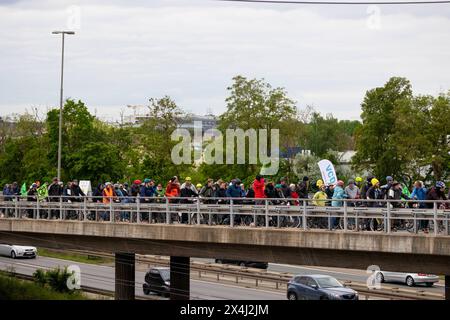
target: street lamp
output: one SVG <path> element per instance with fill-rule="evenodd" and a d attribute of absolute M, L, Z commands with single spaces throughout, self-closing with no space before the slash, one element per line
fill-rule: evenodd
<path fill-rule="evenodd" d="M 58 149 L 58 162 L 57 177 L 60 182 L 61 176 L 61 160 L 62 138 L 62 121 L 63 99 L 63 82 L 64 60 L 64 44 L 65 36 L 66 34 L 70 35 L 74 35 L 76 33 L 73 31 L 53 31 L 52 34 L 61 34 L 62 36 L 62 48 L 61 71 L 60 94 L 60 103 L 59 122 L 59 126 Z"/>

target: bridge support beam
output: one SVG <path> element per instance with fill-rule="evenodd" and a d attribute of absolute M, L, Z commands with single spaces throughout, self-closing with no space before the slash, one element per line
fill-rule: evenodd
<path fill-rule="evenodd" d="M 170 300 L 190 300 L 190 257 L 170 256 Z"/>
<path fill-rule="evenodd" d="M 115 254 L 115 300 L 135 300 L 135 253 L 130 253 L 119 252 Z"/>
<path fill-rule="evenodd" d="M 445 275 L 445 300 L 450 300 L 450 275 Z"/>

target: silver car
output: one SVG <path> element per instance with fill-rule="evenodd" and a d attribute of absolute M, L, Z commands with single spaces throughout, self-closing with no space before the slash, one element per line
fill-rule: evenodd
<path fill-rule="evenodd" d="M 411 287 L 417 284 L 424 284 L 429 287 L 433 286 L 433 284 L 439 281 L 439 277 L 435 275 L 430 274 L 418 273 L 408 273 L 385 271 L 378 271 L 376 275 L 376 280 L 381 283 L 386 282 L 397 282 L 404 283 Z"/>
<path fill-rule="evenodd" d="M 18 257 L 36 258 L 37 254 L 37 250 L 36 247 L 28 246 L 21 246 L 9 244 L 0 244 L 0 255 L 4 256 L 8 256 L 14 259 Z"/>

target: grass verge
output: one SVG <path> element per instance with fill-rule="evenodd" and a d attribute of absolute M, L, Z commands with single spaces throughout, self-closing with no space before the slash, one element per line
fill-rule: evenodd
<path fill-rule="evenodd" d="M 68 252 L 62 252 L 50 250 L 49 249 L 39 248 L 38 251 L 38 255 L 41 256 L 73 261 L 82 263 L 102 265 L 112 263 L 115 261 L 110 258 L 96 256 L 79 254 Z"/>

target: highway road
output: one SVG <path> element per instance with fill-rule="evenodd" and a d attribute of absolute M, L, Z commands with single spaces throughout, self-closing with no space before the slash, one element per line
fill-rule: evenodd
<path fill-rule="evenodd" d="M 114 268 L 110 266 L 103 266 L 90 264 L 86 264 L 70 261 L 45 257 L 38 257 L 35 259 L 19 259 L 13 260 L 7 257 L 0 257 L 0 270 L 8 270 L 12 268 L 18 273 L 30 275 L 38 268 L 50 269 L 73 265 L 79 266 L 81 270 L 81 280 L 83 285 L 101 289 L 114 291 Z M 209 300 L 213 299 L 222 300 L 220 299 L 231 300 L 237 299 L 246 300 L 274 300 L 285 299 L 284 293 L 258 289 L 248 288 L 226 284 L 216 283 L 191 279 L 191 299 L 204 299 Z M 342 281 L 351 281 L 361 283 L 366 281 L 368 274 L 363 270 L 356 270 L 329 268 L 299 266 L 269 263 L 269 271 L 286 272 L 297 274 L 324 274 L 332 276 Z M 143 297 L 142 286 L 145 273 L 140 271 L 136 271 L 136 296 Z M 444 294 L 444 285 L 440 283 L 431 288 L 423 286 L 415 288 L 425 291 Z M 212 260 L 195 258 L 194 260 L 198 261 L 211 262 Z M 396 284 L 394 286 L 409 288 L 404 284 Z"/>
<path fill-rule="evenodd" d="M 38 257 L 35 259 L 18 259 L 14 260 L 7 257 L 0 257 L 0 270 L 9 270 L 14 267 L 15 272 L 28 275 L 32 275 L 35 270 L 41 268 L 54 268 L 74 265 L 80 267 L 81 271 L 81 284 L 87 286 L 99 289 L 114 291 L 114 268 L 109 266 L 102 266 L 44 257 Z M 191 280 L 191 299 L 210 300 L 233 300 L 237 299 L 242 300 L 280 300 L 285 299 L 285 294 L 281 293 L 234 286 L 233 285 L 214 283 L 196 280 Z M 143 297 L 142 286 L 144 279 L 145 273 L 136 271 L 136 296 Z"/>
<path fill-rule="evenodd" d="M 349 281 L 360 283 L 365 283 L 370 274 L 364 270 L 350 269 L 335 268 L 323 267 L 303 266 L 269 263 L 268 270 L 276 272 L 286 272 L 299 275 L 312 274 L 319 274 L 328 275 L 334 277 L 342 282 Z M 422 290 L 429 292 L 444 294 L 444 290 L 445 288 L 442 280 L 430 288 L 420 284 L 411 289 Z M 398 283 L 386 283 L 385 285 L 392 287 L 409 288 L 406 284 Z M 194 261 L 213 262 L 215 261 L 211 259 L 207 259 L 193 258 Z"/>

